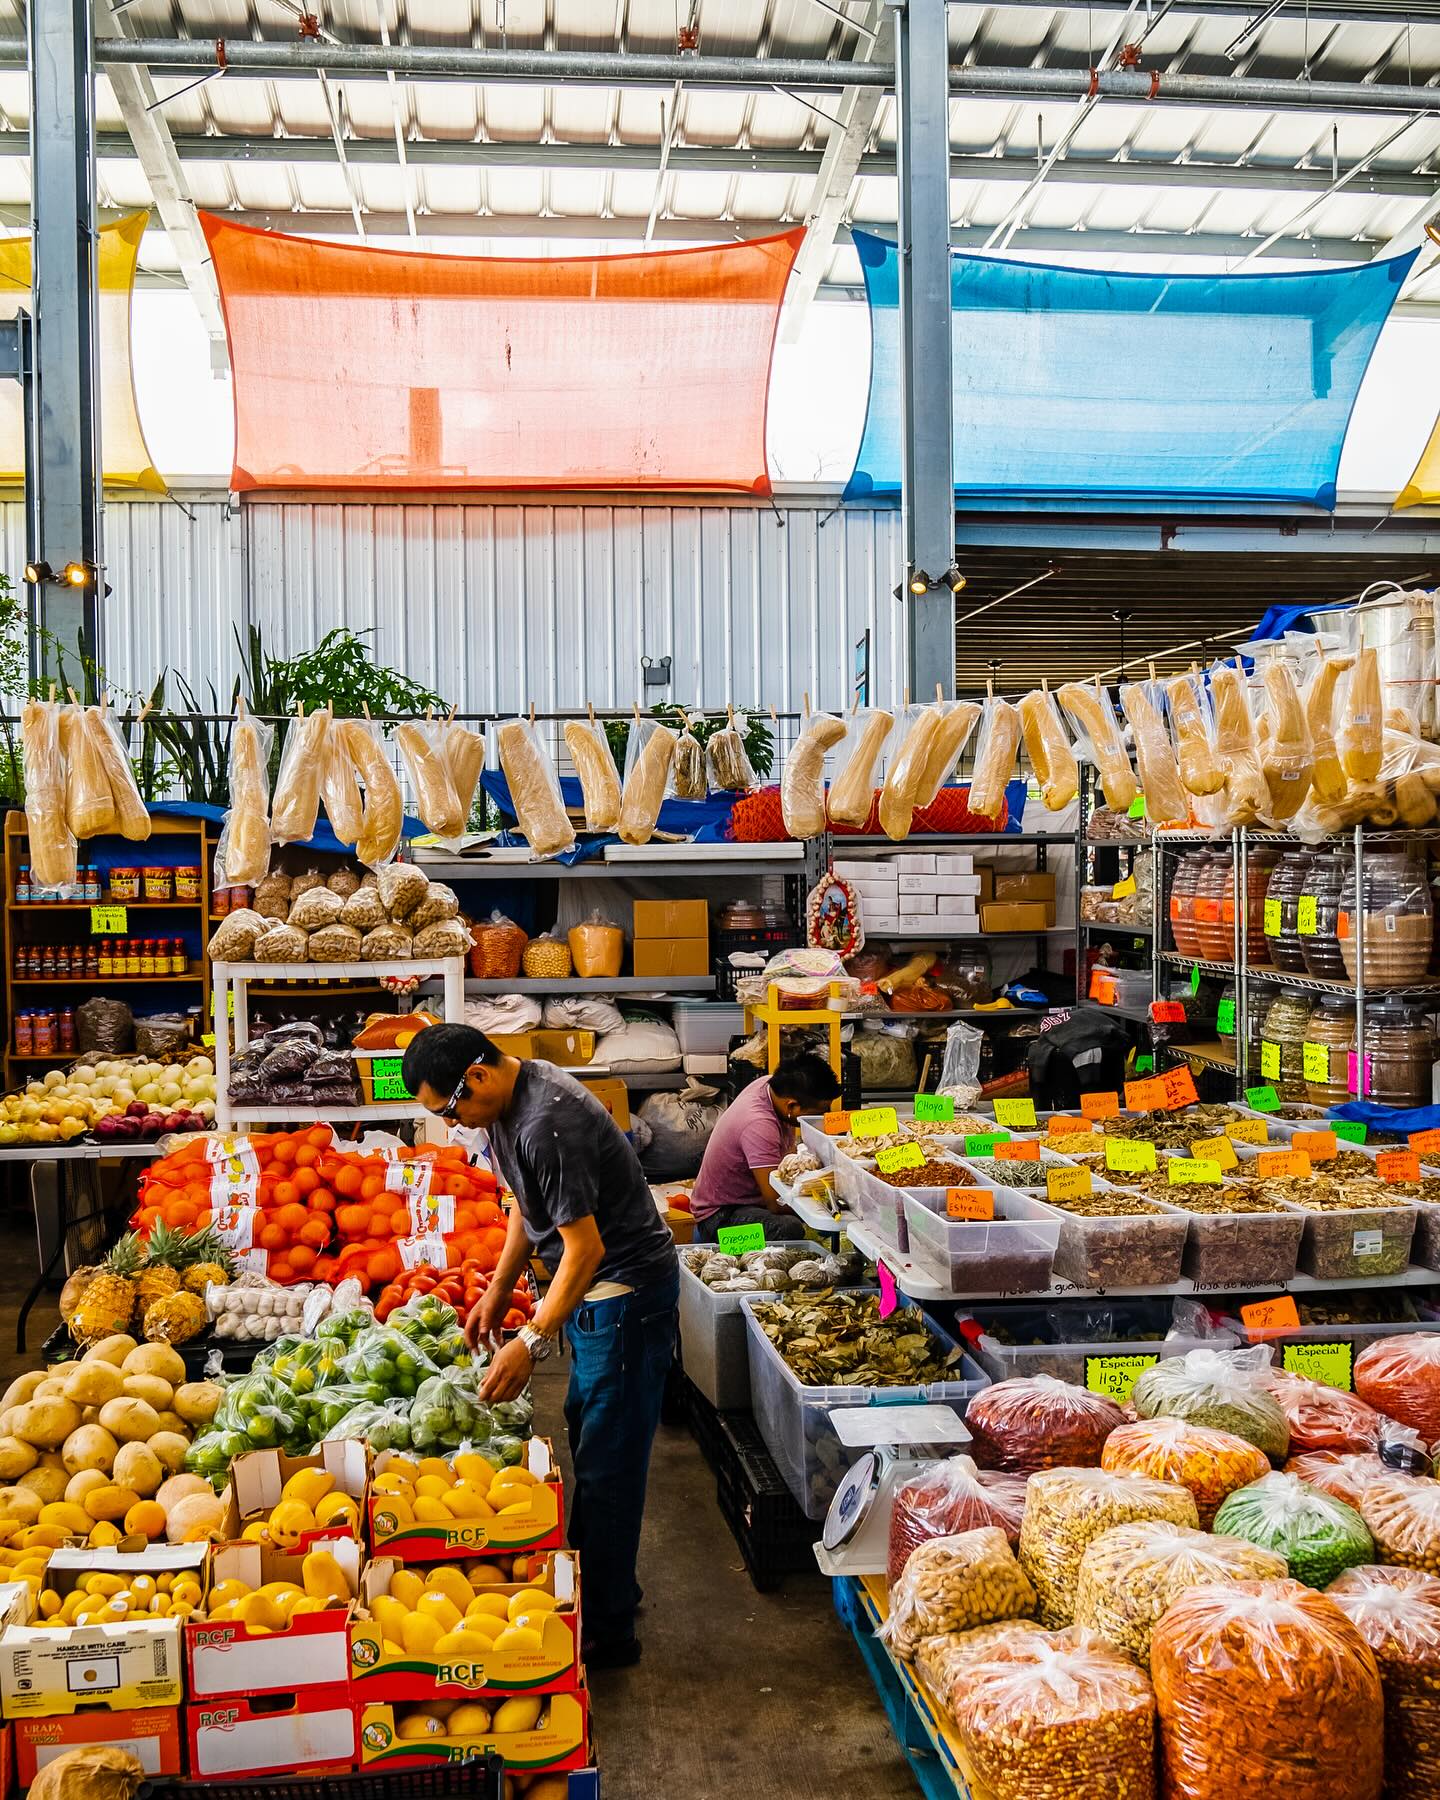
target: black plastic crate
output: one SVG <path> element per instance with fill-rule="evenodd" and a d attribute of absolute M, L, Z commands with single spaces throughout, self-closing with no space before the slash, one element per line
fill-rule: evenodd
<path fill-rule="evenodd" d="M 493 1754 L 430 1768 L 407 1770 L 371 1769 L 348 1775 L 267 1777 L 241 1776 L 204 1781 L 150 1781 L 141 1787 L 139 1800 L 504 1800 L 504 1758 Z"/>
<path fill-rule="evenodd" d="M 766 1448 L 751 1414 L 745 1413 L 717 1413 L 721 1453 L 716 1468 L 718 1505 L 734 1536 L 754 1587 L 763 1593 L 779 1586 L 787 1574 L 818 1572 L 812 1549 L 821 1532 L 819 1523 L 809 1520 L 794 1500 Z"/>
<path fill-rule="evenodd" d="M 797 946 L 804 936 L 793 927 L 786 926 L 750 931 L 719 931 L 712 934 L 717 1000 L 736 1002 L 736 981 L 752 971 L 736 971 L 729 966 L 728 959 L 731 953 L 739 952 L 759 955 L 767 960 L 779 951 Z"/>
<path fill-rule="evenodd" d="M 724 1450 L 724 1441 L 721 1426 L 721 1415 L 695 1385 L 687 1379 L 684 1384 L 685 1394 L 686 1423 L 711 1469 L 718 1474 Z"/>

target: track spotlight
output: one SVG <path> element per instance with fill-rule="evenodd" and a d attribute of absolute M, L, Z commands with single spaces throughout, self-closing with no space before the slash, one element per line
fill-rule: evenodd
<path fill-rule="evenodd" d="M 957 565 L 952 563 L 944 579 L 953 594 L 958 594 L 967 586 L 967 578 L 959 569 Z"/>
<path fill-rule="evenodd" d="M 55 576 L 52 567 L 46 560 L 28 561 L 24 567 L 24 579 L 27 584 L 38 585 L 50 582 Z"/>
<path fill-rule="evenodd" d="M 923 570 L 917 569 L 910 576 L 908 584 L 910 593 L 915 596 L 920 597 L 930 592 L 934 584 L 929 576 Z"/>
<path fill-rule="evenodd" d="M 95 585 L 96 573 L 93 565 L 83 562 L 72 562 L 66 564 L 61 577 L 62 584 L 77 589 Z"/>

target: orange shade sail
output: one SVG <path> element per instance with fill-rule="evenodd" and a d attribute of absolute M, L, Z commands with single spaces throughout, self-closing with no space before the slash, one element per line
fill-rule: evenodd
<path fill-rule="evenodd" d="M 716 248 L 570 259 L 485 259 L 369 249 L 259 231 L 202 213 L 226 317 L 236 408 L 235 488 L 519 489 L 645 488 L 769 492 L 765 432 L 771 354 L 785 287 L 804 231 Z"/>

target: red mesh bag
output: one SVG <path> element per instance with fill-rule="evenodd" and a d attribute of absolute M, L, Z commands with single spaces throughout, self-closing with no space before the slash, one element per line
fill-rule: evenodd
<path fill-rule="evenodd" d="M 1260 1373 L 1259 1383 L 1278 1400 L 1289 1424 L 1291 1454 L 1300 1455 L 1312 1451 L 1361 1452 L 1374 1450 L 1379 1443 L 1382 1419 L 1365 1401 L 1343 1390 L 1273 1367 Z"/>
<path fill-rule="evenodd" d="M 926 1541 L 986 1527 L 1003 1529 L 1013 1549 L 1018 1544 L 1027 1477 L 978 1469 L 970 1457 L 958 1456 L 924 1467 L 895 1492 L 889 1540 L 888 1579 L 892 1586 L 897 1582 L 912 1552 Z"/>
<path fill-rule="evenodd" d="M 788 841 L 788 834 L 784 824 L 779 787 L 767 787 L 752 791 L 736 801 L 731 814 L 732 835 L 735 841 L 760 843 Z"/>
<path fill-rule="evenodd" d="M 1408 1333 L 1374 1342 L 1357 1358 L 1354 1369 L 1355 1391 L 1375 1410 L 1417 1431 L 1428 1445 L 1440 1438 L 1440 1334 Z"/>
<path fill-rule="evenodd" d="M 969 1404 L 965 1420 L 972 1437 L 972 1454 L 979 1467 L 1025 1473 L 1059 1467 L 1099 1467 L 1106 1438 L 1126 1420 L 1120 1408 L 1104 1397 L 1043 1374 L 1033 1377 L 1012 1379 L 987 1388 Z"/>
<path fill-rule="evenodd" d="M 998 817 L 993 819 L 968 811 L 968 787 L 943 787 L 929 806 L 914 810 L 909 835 L 929 833 L 964 834 L 1003 832 L 1008 821 L 1008 807 L 1003 803 Z M 881 831 L 879 820 L 879 789 L 866 822 L 858 827 L 835 823 L 831 825 L 832 833 L 840 836 L 864 834 L 875 835 Z"/>

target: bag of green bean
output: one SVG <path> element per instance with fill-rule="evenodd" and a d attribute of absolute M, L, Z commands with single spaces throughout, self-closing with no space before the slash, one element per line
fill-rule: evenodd
<path fill-rule="evenodd" d="M 1363 1519 L 1355 1509 L 1291 1475 L 1277 1472 L 1231 1494 L 1221 1506 L 1214 1520 L 1214 1534 L 1233 1536 L 1285 1556 L 1292 1578 L 1313 1588 L 1324 1588 L 1348 1568 L 1372 1562 L 1375 1546 Z"/>

